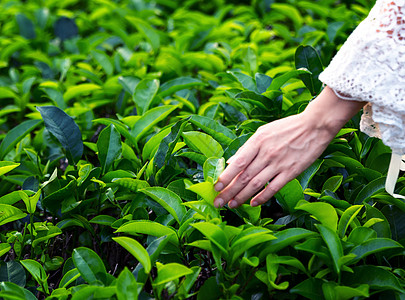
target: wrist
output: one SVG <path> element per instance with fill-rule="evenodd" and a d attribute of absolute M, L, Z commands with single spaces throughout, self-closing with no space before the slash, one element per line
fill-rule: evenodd
<path fill-rule="evenodd" d="M 318 97 L 311 102 L 309 104 L 303 113 L 303 115 L 314 129 L 329 133 L 331 135 L 335 136 L 344 125 L 366 104 L 366 102 L 347 100 L 338 97 L 331 88 L 325 87 L 323 91 L 318 96 Z"/>

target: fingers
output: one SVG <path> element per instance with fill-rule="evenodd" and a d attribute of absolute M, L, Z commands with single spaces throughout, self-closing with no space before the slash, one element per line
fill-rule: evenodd
<path fill-rule="evenodd" d="M 281 190 L 284 185 L 285 185 L 295 177 L 287 176 L 287 173 L 280 173 L 280 174 L 272 179 L 269 183 L 264 190 L 259 193 L 254 197 L 252 199 L 250 203 L 252 207 L 253 207 L 264 204 L 266 202 L 271 198 L 279 191 Z"/>
<path fill-rule="evenodd" d="M 249 144 L 239 149 L 237 153 L 228 161 L 228 165 L 224 171 L 220 176 L 215 186 L 216 191 L 220 191 L 230 184 L 235 177 L 244 170 L 248 167 L 255 158 L 258 152 L 258 147 L 254 145 L 254 143 L 248 141 Z"/>
<path fill-rule="evenodd" d="M 228 204 L 230 208 L 239 206 L 259 191 L 264 188 L 265 184 L 272 178 L 276 175 L 275 170 L 271 166 L 266 164 L 264 168 L 262 162 L 261 170 L 256 166 L 257 169 L 250 167 L 243 172 L 238 175 L 235 179 L 220 195 L 221 199 L 226 203 L 231 200 L 233 201 Z M 255 163 L 257 164 L 259 160 L 257 158 L 251 166 Z M 254 173 L 258 172 L 258 174 Z"/>

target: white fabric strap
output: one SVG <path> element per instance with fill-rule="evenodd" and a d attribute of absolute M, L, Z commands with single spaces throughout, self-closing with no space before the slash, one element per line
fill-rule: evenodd
<path fill-rule="evenodd" d="M 405 196 L 400 195 L 398 194 L 394 194 L 395 186 L 398 178 L 399 172 L 400 170 L 405 171 L 405 162 L 402 160 L 405 160 L 405 155 L 403 156 L 402 156 L 398 154 L 392 153 L 391 159 L 387 175 L 385 186 L 386 191 L 391 195 L 396 198 L 405 199 Z"/>

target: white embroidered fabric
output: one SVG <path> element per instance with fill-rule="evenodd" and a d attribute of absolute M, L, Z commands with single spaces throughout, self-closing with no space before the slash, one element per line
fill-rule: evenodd
<path fill-rule="evenodd" d="M 335 91 L 339 97 L 349 100 L 365 101 L 370 102 L 364 108 L 360 126 L 360 130 L 371 136 L 381 138 L 384 143 L 391 148 L 396 156 L 391 160 L 389 174 L 398 174 L 400 166 L 396 162 L 400 156 L 405 153 L 405 15 L 405 0 L 378 0 L 367 17 L 353 32 L 325 70 L 320 74 L 319 79 Z M 397 177 L 388 176 L 386 188 L 392 195 L 394 187 L 387 188 L 389 177 L 396 182 Z M 392 168 L 399 169 L 393 171 Z"/>

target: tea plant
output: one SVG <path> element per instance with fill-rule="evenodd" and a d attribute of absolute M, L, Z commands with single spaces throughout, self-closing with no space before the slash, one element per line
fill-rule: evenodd
<path fill-rule="evenodd" d="M 405 203 L 383 191 L 391 150 L 378 140 L 358 131 L 359 114 L 343 128 L 318 160 L 297 178 L 289 183 L 265 205 L 253 208 L 246 204 L 234 210 L 212 206 L 216 193 L 213 186 L 228 160 L 261 125 L 300 112 L 323 88 L 317 77 L 351 31 L 367 14 L 373 3 L 368 1 L 243 1 L 147 1 L 20 1 L 4 0 L 0 5 L 0 254 L 0 298 L 5 299 L 277 299 L 365 299 L 402 299 L 405 293 L 404 246 Z M 403 193 L 405 186 L 402 176 L 397 183 L 397 193 Z"/>

